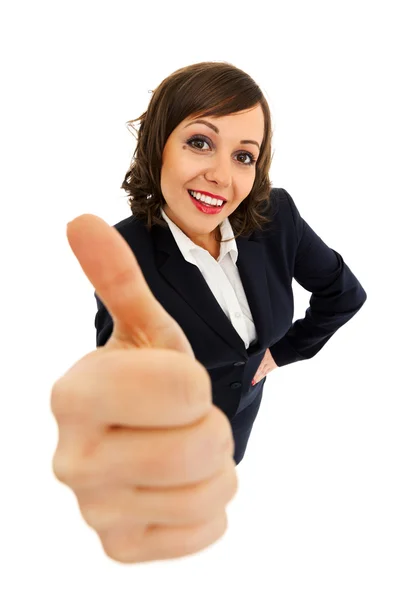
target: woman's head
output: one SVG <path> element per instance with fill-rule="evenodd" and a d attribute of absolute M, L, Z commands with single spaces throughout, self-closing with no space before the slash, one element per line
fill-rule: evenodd
<path fill-rule="evenodd" d="M 169 76 L 155 90 L 146 112 L 139 117 L 140 123 L 137 145 L 130 168 L 121 187 L 129 193 L 129 202 L 133 215 L 146 220 L 148 229 L 155 224 L 168 227 L 161 215 L 160 208 L 194 241 L 203 241 L 219 232 L 219 224 L 228 216 L 235 236 L 247 234 L 271 220 L 264 215 L 267 208 L 271 186 L 269 171 L 272 158 L 271 147 L 272 129 L 269 107 L 259 87 L 246 73 L 226 62 L 203 62 L 180 69 Z M 202 190 L 227 199 L 219 214 L 204 214 L 195 207 L 187 190 Z M 204 123 L 193 123 L 200 119 Z"/>

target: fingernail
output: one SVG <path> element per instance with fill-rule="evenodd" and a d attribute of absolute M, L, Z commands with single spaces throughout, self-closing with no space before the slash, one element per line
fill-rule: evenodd
<path fill-rule="evenodd" d="M 256 383 L 254 379 L 253 378 L 252 382 L 253 387 Z"/>

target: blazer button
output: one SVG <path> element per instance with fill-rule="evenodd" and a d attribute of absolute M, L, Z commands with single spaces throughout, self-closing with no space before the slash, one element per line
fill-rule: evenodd
<path fill-rule="evenodd" d="M 235 382 L 230 385 L 230 387 L 233 389 L 239 388 L 243 385 L 239 382 Z"/>
<path fill-rule="evenodd" d="M 235 362 L 234 365 L 236 367 L 245 365 L 245 362 L 243 361 L 238 361 L 240 362 Z"/>

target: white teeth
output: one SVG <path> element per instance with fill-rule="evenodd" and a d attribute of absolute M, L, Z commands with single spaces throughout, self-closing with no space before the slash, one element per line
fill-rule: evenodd
<path fill-rule="evenodd" d="M 220 206 L 224 203 L 222 202 L 224 201 L 220 200 L 213 199 L 205 195 L 198 192 L 196 193 L 192 191 L 188 192 L 195 198 L 200 201 L 210 205 L 216 206 Z"/>

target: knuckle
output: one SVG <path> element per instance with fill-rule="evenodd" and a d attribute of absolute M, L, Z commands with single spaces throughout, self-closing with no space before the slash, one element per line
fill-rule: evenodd
<path fill-rule="evenodd" d="M 211 544 L 210 536 L 212 533 L 212 540 L 215 541 L 223 536 L 227 529 L 228 525 L 228 521 L 226 511 L 222 510 L 212 515 L 207 521 L 196 524 L 191 528 L 187 535 L 183 536 L 179 547 L 180 554 L 187 554 L 199 549 L 200 548 L 205 548 L 203 540 L 205 536 L 209 539 L 207 545 Z"/>
<path fill-rule="evenodd" d="M 123 530 L 119 527 L 97 532 L 99 536 L 104 552 L 109 558 L 122 563 L 134 563 L 142 561 L 147 526 L 138 526 Z"/>
<path fill-rule="evenodd" d="M 79 503 L 80 511 L 84 519 L 89 526 L 99 532 L 103 530 L 106 530 L 117 527 L 121 521 L 121 515 L 118 510 L 103 506 L 89 505 L 84 505 L 78 501 Z"/>
<path fill-rule="evenodd" d="M 219 514 L 226 504 L 227 498 L 227 491 L 225 486 L 223 487 L 217 484 L 218 485 L 209 485 L 197 493 L 194 493 L 190 501 L 187 505 L 185 513 L 185 517 L 192 522 L 209 520 L 211 516 Z"/>
<path fill-rule="evenodd" d="M 173 444 L 169 446 L 168 451 L 158 455 L 158 467 L 173 473 L 173 477 L 182 477 L 182 468 L 185 477 L 190 480 L 195 472 L 205 473 L 209 471 L 214 476 L 216 471 L 220 472 L 225 465 L 225 460 L 228 454 L 230 459 L 234 454 L 234 442 L 230 423 L 222 411 L 213 406 L 211 411 L 200 421 L 185 429 L 182 435 L 177 435 Z"/>
<path fill-rule="evenodd" d="M 52 463 L 53 472 L 58 480 L 72 488 L 77 488 L 88 485 L 95 477 L 89 472 L 84 463 L 80 458 L 68 452 L 57 451 L 54 456 Z"/>
<path fill-rule="evenodd" d="M 69 485 L 74 476 L 72 476 L 73 468 L 71 462 L 64 454 L 60 452 L 56 452 L 53 458 L 52 463 L 52 470 L 56 478 L 61 482 Z"/>
<path fill-rule="evenodd" d="M 229 420 L 223 411 L 217 407 L 218 406 L 213 405 L 214 410 L 212 412 L 213 418 L 215 419 L 216 437 L 218 441 L 219 446 L 233 455 L 234 451 L 234 441 L 233 437 L 232 428 Z"/>
<path fill-rule="evenodd" d="M 67 405 L 64 382 L 63 378 L 59 378 L 53 385 L 51 389 L 50 400 L 50 407 L 53 414 L 56 418 L 60 415 L 64 413 Z"/>
<path fill-rule="evenodd" d="M 231 456 L 230 460 L 231 464 L 229 471 L 229 482 L 228 486 L 229 492 L 229 500 L 227 501 L 231 501 L 236 495 L 238 491 L 239 487 L 239 481 L 237 476 L 236 465 L 236 464 L 233 458 Z"/>
<path fill-rule="evenodd" d="M 121 544 L 116 540 L 110 537 L 108 533 L 97 532 L 98 534 L 104 551 L 107 556 L 112 559 L 119 562 L 127 562 L 126 548 L 121 547 Z M 133 558 L 132 556 L 130 562 L 134 562 Z M 132 549 L 131 552 L 132 555 Z"/>
<path fill-rule="evenodd" d="M 186 493 L 184 500 L 180 503 L 175 503 L 175 512 L 174 517 L 185 522 L 199 522 L 209 520 L 211 515 L 221 514 L 221 512 L 237 493 L 238 487 L 238 480 L 233 459 L 229 458 L 227 462 L 228 466 L 216 477 L 211 480 L 192 489 Z"/>
<path fill-rule="evenodd" d="M 52 461 L 52 471 L 57 480 L 61 482 L 62 483 L 66 483 L 66 474 L 60 466 L 58 459 L 55 455 Z"/>
<path fill-rule="evenodd" d="M 205 367 L 200 362 L 180 353 L 179 358 L 178 364 L 180 378 L 183 374 L 184 396 L 185 400 L 188 404 L 199 404 L 199 402 L 206 405 L 212 405 L 212 386 L 210 377 Z M 187 364 L 182 366 L 182 360 Z"/>
<path fill-rule="evenodd" d="M 115 561 L 120 563 L 131 564 L 141 562 L 141 557 L 138 548 L 131 547 L 129 551 L 124 547 L 122 547 L 118 544 L 113 544 L 108 542 L 104 542 L 100 535 L 100 540 L 101 540 L 103 549 L 106 555 L 111 559 Z"/>
<path fill-rule="evenodd" d="M 221 530 L 220 537 L 225 534 L 228 528 L 228 518 L 226 510 L 225 509 L 221 515 L 220 520 Z"/>
<path fill-rule="evenodd" d="M 83 357 L 79 360 L 65 373 L 58 379 L 54 383 L 51 390 L 51 409 L 55 417 L 59 420 L 65 417 L 87 418 L 91 416 L 96 405 L 96 399 L 94 396 L 97 390 L 99 377 L 103 372 L 109 368 L 109 356 L 103 352 L 103 347 L 93 351 Z"/>
<path fill-rule="evenodd" d="M 232 457 L 227 457 L 226 461 L 226 465 L 223 471 L 221 478 L 220 484 L 217 490 L 217 500 L 220 496 L 222 504 L 221 508 L 231 501 L 236 494 L 238 490 L 238 480 L 237 473 L 235 468 L 236 464 Z"/>
<path fill-rule="evenodd" d="M 52 412 L 58 422 L 62 422 L 69 419 L 72 415 L 75 418 L 87 418 L 87 402 L 83 393 L 83 386 L 75 385 L 74 387 L 74 379 L 64 376 L 56 381 L 53 386 L 51 392 L 51 398 L 50 403 Z"/>
<path fill-rule="evenodd" d="M 210 485 L 204 485 L 197 489 L 186 493 L 184 499 L 179 503 L 175 503 L 173 520 L 180 523 L 190 523 L 201 522 L 209 519 L 209 515 L 219 509 L 220 507 L 213 506 L 210 491 Z"/>
<path fill-rule="evenodd" d="M 122 553 L 120 548 L 119 547 L 104 540 L 102 536 L 100 534 L 100 541 L 101 541 L 104 552 L 109 558 L 118 562 L 126 562 L 125 557 L 125 553 Z"/>

